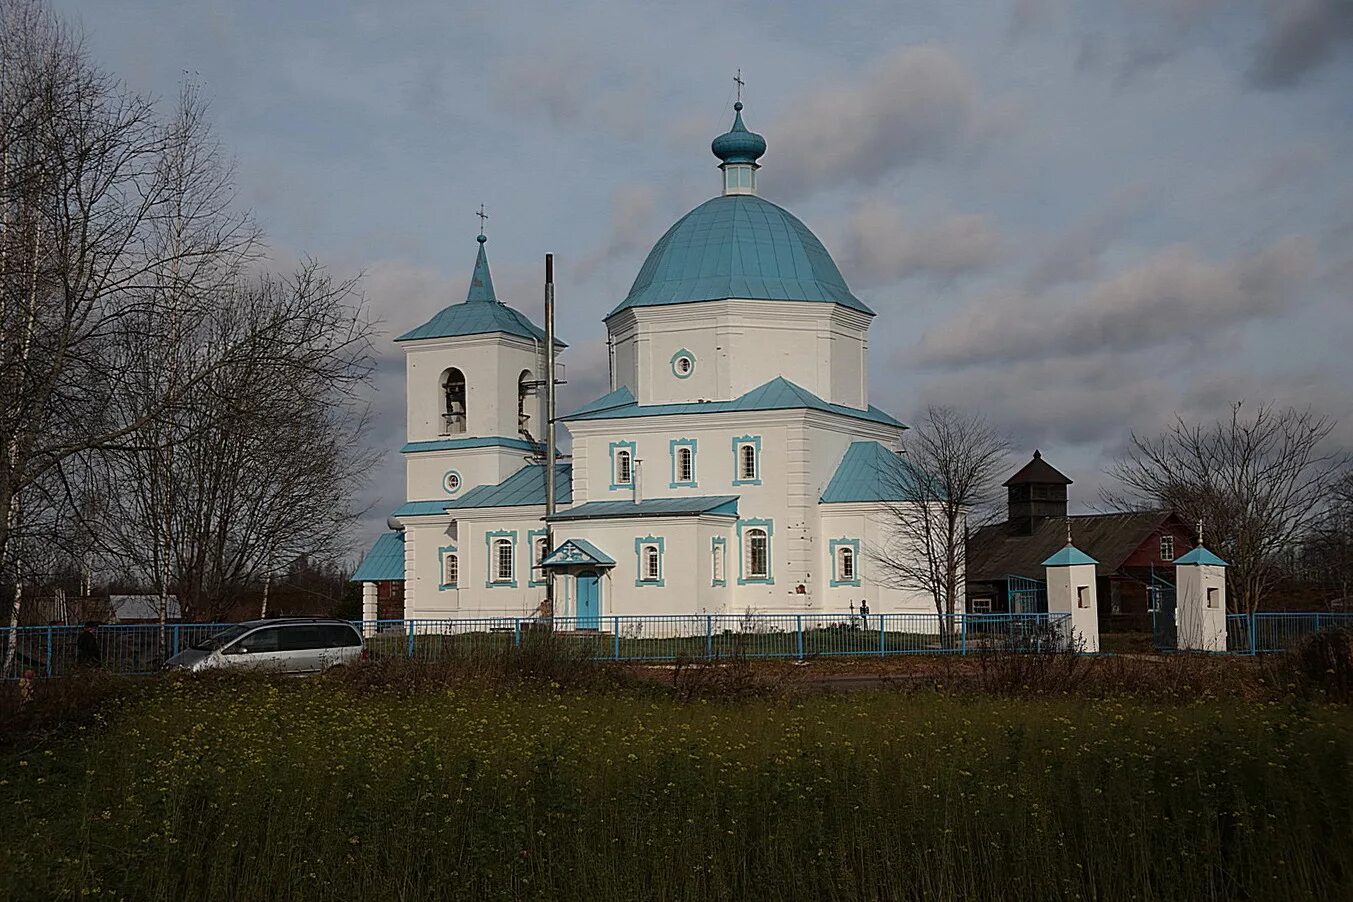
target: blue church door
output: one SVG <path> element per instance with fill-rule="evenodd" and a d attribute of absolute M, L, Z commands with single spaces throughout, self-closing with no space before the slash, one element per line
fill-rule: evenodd
<path fill-rule="evenodd" d="M 587 570 L 579 573 L 576 578 L 576 605 L 577 629 L 594 630 L 599 628 L 600 608 L 600 579 L 597 571 Z"/>

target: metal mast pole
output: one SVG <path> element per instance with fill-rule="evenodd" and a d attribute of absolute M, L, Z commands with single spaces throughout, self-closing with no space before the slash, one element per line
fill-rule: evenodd
<path fill-rule="evenodd" d="M 545 370 L 545 415 L 546 419 L 545 440 L 545 530 L 547 554 L 554 549 L 552 520 L 556 507 L 556 423 L 555 304 L 552 254 L 545 254 Z M 554 614 L 554 578 L 551 568 L 544 568 L 546 594 L 545 607 L 548 616 L 552 621 Z"/>

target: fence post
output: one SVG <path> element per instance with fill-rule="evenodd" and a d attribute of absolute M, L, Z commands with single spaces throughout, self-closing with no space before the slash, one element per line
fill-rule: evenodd
<path fill-rule="evenodd" d="M 176 624 L 173 626 L 172 637 L 172 643 L 173 655 L 178 655 L 180 650 L 180 625 Z"/>
<path fill-rule="evenodd" d="M 521 643 L 521 623 L 520 619 L 514 619 L 514 647 L 520 647 Z"/>
<path fill-rule="evenodd" d="M 414 654 L 415 632 L 415 621 L 409 621 L 407 631 L 407 644 L 406 653 L 408 658 L 413 658 Z"/>
<path fill-rule="evenodd" d="M 882 656 L 886 653 L 885 626 L 886 622 L 886 615 L 879 613 L 879 655 Z"/>
<path fill-rule="evenodd" d="M 959 615 L 960 627 L 960 656 L 966 656 L 967 622 L 967 614 L 965 610 L 963 614 Z"/>
<path fill-rule="evenodd" d="M 613 616 L 614 648 L 614 658 L 617 662 L 620 658 L 620 644 L 619 621 L 618 616 Z"/>
<path fill-rule="evenodd" d="M 46 630 L 46 663 L 45 672 L 48 677 L 52 676 L 53 637 L 53 629 L 49 624 Z"/>
<path fill-rule="evenodd" d="M 712 644 L 712 615 L 707 613 L 706 616 L 706 633 L 705 654 L 706 660 L 713 659 Z"/>
<path fill-rule="evenodd" d="M 1257 654 L 1257 625 L 1255 612 L 1251 611 L 1248 617 L 1248 635 L 1249 653 L 1252 657 Z"/>
<path fill-rule="evenodd" d="M 802 620 L 802 615 L 796 615 L 797 654 L 799 661 L 804 660 L 804 636 Z"/>

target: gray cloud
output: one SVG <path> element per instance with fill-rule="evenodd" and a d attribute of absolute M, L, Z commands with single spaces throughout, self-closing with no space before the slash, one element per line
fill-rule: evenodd
<path fill-rule="evenodd" d="M 978 128 L 977 88 L 971 74 L 951 52 L 934 46 L 916 46 L 897 50 L 853 82 L 818 89 L 800 100 L 768 131 L 776 185 L 782 196 L 804 195 L 818 189 L 845 184 L 868 184 L 901 167 L 946 156 Z"/>
<path fill-rule="evenodd" d="M 921 276 L 942 282 L 989 268 L 1001 256 L 1003 240 L 998 229 L 987 216 L 978 214 L 951 214 L 920 227 L 910 227 L 895 206 L 881 201 L 871 201 L 857 207 L 848 221 L 841 262 L 851 281 L 865 286 L 886 284 L 908 277 Z"/>
<path fill-rule="evenodd" d="M 1326 64 L 1339 52 L 1353 45 L 1353 4 L 1345 0 L 1271 0 L 1268 4 L 1266 30 L 1255 48 L 1249 74 L 1250 83 L 1265 89 L 1286 89 L 1297 85 L 1312 73 Z"/>
<path fill-rule="evenodd" d="M 577 265 L 576 276 L 580 279 L 587 279 L 603 264 L 624 256 L 646 250 L 651 245 L 657 202 L 657 193 L 651 185 L 640 183 L 627 183 L 616 188 L 611 197 L 611 231 L 606 243 L 583 258 Z"/>
<path fill-rule="evenodd" d="M 1140 213 L 1145 202 L 1141 185 L 1117 193 L 1104 208 L 1075 224 L 1050 245 L 1039 258 L 1024 281 L 1025 290 L 1036 291 L 1067 283 L 1093 278 L 1099 274 L 1101 257 L 1130 221 Z"/>
<path fill-rule="evenodd" d="M 1191 248 L 1179 246 L 1163 249 L 1141 263 L 1101 281 L 1087 291 L 1045 300 L 1017 292 L 972 305 L 928 333 L 921 342 L 918 356 L 923 365 L 964 366 L 976 360 L 1085 356 L 1110 345 L 1125 350 L 1148 348 L 1169 342 L 1188 341 L 1256 318 L 1272 316 L 1285 309 L 1315 267 L 1311 242 L 1300 238 L 1286 238 L 1253 255 L 1221 263 L 1204 261 Z"/>

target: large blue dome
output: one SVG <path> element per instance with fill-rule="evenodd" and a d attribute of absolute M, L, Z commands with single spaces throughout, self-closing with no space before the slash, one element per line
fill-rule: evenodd
<path fill-rule="evenodd" d="M 719 196 L 703 203 L 676 222 L 652 248 L 625 300 L 609 313 L 608 317 L 627 308 L 668 305 L 732 298 L 836 303 L 872 315 L 874 311 L 853 295 L 824 246 L 803 223 L 785 209 L 751 194 Z"/>

